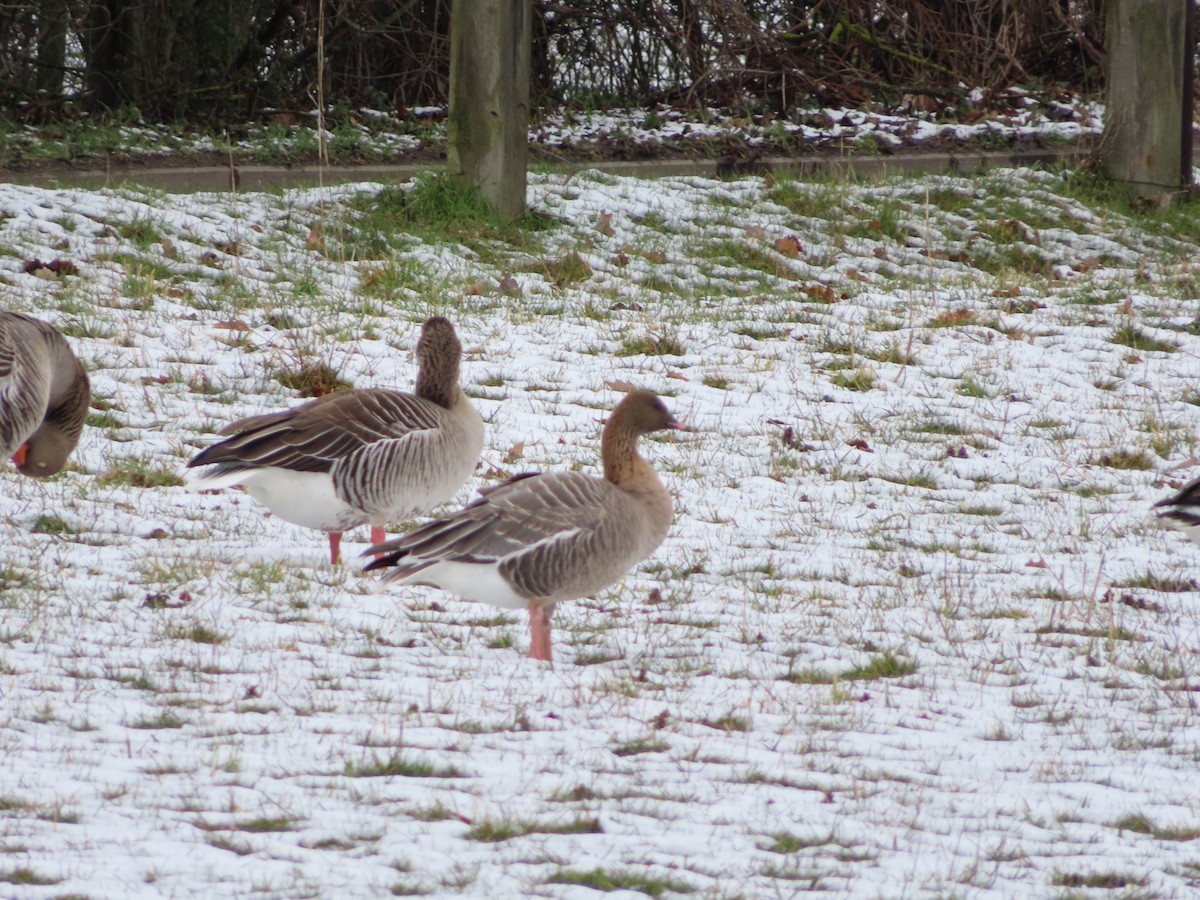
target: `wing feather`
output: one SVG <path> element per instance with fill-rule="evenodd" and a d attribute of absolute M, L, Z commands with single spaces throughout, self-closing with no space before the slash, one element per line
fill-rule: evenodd
<path fill-rule="evenodd" d="M 578 473 L 521 475 L 503 484 L 482 490 L 474 502 L 448 517 L 432 521 L 410 533 L 374 548 L 376 552 L 396 554 L 392 564 L 408 567 L 423 567 L 438 559 L 479 562 L 495 562 L 530 552 L 535 547 L 568 539 L 596 528 L 612 500 L 611 494 L 618 489 L 607 482 Z"/>
<path fill-rule="evenodd" d="M 216 465 L 228 470 L 275 467 L 299 471 L 329 472 L 338 461 L 380 441 L 401 439 L 418 432 L 436 428 L 444 411 L 429 402 L 402 392 L 373 389 L 367 389 L 328 395 L 285 411 L 248 417 L 233 423 L 221 432 L 232 434 L 226 440 L 205 449 L 188 463 L 190 467 Z"/>

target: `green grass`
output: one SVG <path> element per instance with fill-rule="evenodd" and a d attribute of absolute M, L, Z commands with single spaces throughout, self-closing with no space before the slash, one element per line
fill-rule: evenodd
<path fill-rule="evenodd" d="M 176 470 L 159 461 L 140 456 L 119 459 L 110 464 L 109 468 L 98 474 L 98 484 L 114 486 L 119 485 L 142 488 L 158 488 L 184 485 L 184 480 Z"/>
<path fill-rule="evenodd" d="M 918 670 L 915 662 L 900 659 L 891 651 L 886 651 L 859 666 L 848 668 L 837 674 L 833 675 L 813 670 L 790 671 L 781 677 L 782 680 L 800 684 L 833 684 L 839 681 L 863 681 L 898 678 L 913 674 Z"/>
<path fill-rule="evenodd" d="M 461 242 L 492 258 L 497 248 L 483 246 L 487 242 L 498 242 L 527 250 L 536 246 L 533 236 L 554 224 L 546 217 L 531 213 L 514 223 L 507 222 L 495 212 L 477 189 L 439 172 L 420 176 L 409 186 L 389 185 L 377 194 L 358 198 L 352 202 L 352 214 L 329 230 L 324 253 L 334 259 L 384 260 L 414 239 L 432 243 Z"/>
<path fill-rule="evenodd" d="M 1136 326 L 1129 324 L 1118 327 L 1109 339 L 1113 343 L 1129 347 L 1138 351 L 1161 352 L 1177 352 L 1180 348 L 1179 344 L 1173 341 L 1155 338 Z"/>
<path fill-rule="evenodd" d="M 40 874 L 28 867 L 22 866 L 10 869 L 0 869 L 0 883 L 5 883 L 32 887 L 45 886 L 50 886 L 61 883 L 61 879 L 54 878 Z"/>
<path fill-rule="evenodd" d="M 599 820 L 593 817 L 587 817 L 561 822 L 541 822 L 510 820 L 484 820 L 475 822 L 466 834 L 466 839 L 486 843 L 494 843 L 534 834 L 598 834 L 604 831 Z"/>
<path fill-rule="evenodd" d="M 660 877 L 623 870 L 594 869 L 587 871 L 561 869 L 546 878 L 546 884 L 556 884 L 577 885 L 604 892 L 621 891 L 630 891 L 657 898 L 669 894 L 692 894 L 696 889 L 693 885 L 679 879 L 667 877 Z"/>
<path fill-rule="evenodd" d="M 649 356 L 683 356 L 685 352 L 683 345 L 672 336 L 646 334 L 635 336 L 628 336 L 622 339 L 621 345 L 616 352 L 616 356 L 623 357 L 642 355 Z"/>
<path fill-rule="evenodd" d="M 400 754 L 396 754 L 384 759 L 374 759 L 364 764 L 347 763 L 343 774 L 356 778 L 389 777 L 395 776 L 425 778 L 454 778 L 463 777 L 464 772 L 454 765 L 442 765 Z"/>

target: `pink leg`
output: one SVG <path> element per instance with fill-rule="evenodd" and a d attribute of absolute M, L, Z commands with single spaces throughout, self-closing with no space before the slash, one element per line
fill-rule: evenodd
<path fill-rule="evenodd" d="M 552 660 L 550 632 L 553 605 L 542 605 L 538 606 L 530 605 L 529 610 L 531 639 L 530 658 L 547 661 Z"/>
<path fill-rule="evenodd" d="M 342 532 L 329 532 L 329 540 L 331 564 L 336 566 L 340 560 L 340 544 L 342 536 Z"/>
<path fill-rule="evenodd" d="M 386 540 L 386 533 L 383 526 L 372 526 L 370 540 L 373 547 L 382 543 Z M 376 559 L 380 558 L 385 554 L 375 554 Z"/>

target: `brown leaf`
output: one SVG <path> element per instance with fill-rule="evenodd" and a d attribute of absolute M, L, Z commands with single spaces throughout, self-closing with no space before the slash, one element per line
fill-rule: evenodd
<path fill-rule="evenodd" d="M 1042 559 L 1036 560 L 1031 560 L 1026 563 L 1026 567 L 1041 568 L 1043 569 L 1048 568 L 1048 564 Z"/>
<path fill-rule="evenodd" d="M 605 380 L 605 386 L 613 390 L 629 393 L 628 392 L 635 390 L 635 386 L 631 382 L 623 380 Z"/>
<path fill-rule="evenodd" d="M 306 240 L 306 248 L 310 250 L 324 250 L 325 246 L 323 231 L 319 223 L 312 226 Z"/>
<path fill-rule="evenodd" d="M 691 380 L 687 376 L 680 372 L 672 370 L 668 370 L 666 377 L 670 379 L 685 381 Z"/>
<path fill-rule="evenodd" d="M 765 229 L 759 225 L 750 225 L 745 228 L 744 232 L 746 236 L 753 239 L 760 240 L 765 237 Z"/>
<path fill-rule="evenodd" d="M 244 332 L 249 330 L 249 325 L 243 321 L 239 320 L 227 320 L 215 323 L 214 328 L 219 328 L 228 330 Z"/>
<path fill-rule="evenodd" d="M 606 211 L 602 211 L 597 218 L 596 229 L 599 233 L 610 237 L 615 234 L 611 224 L 613 213 Z"/>
<path fill-rule="evenodd" d="M 515 442 L 505 454 L 502 461 L 507 464 L 511 464 L 524 457 L 524 442 Z"/>
<path fill-rule="evenodd" d="M 846 442 L 849 446 L 869 453 L 873 451 L 865 440 L 861 439 L 852 439 Z"/>
<path fill-rule="evenodd" d="M 515 278 L 510 274 L 506 274 L 500 280 L 498 286 L 500 293 L 506 296 L 516 296 L 521 293 L 519 284 Z"/>
<path fill-rule="evenodd" d="M 793 258 L 798 257 L 803 251 L 803 247 L 797 237 L 793 235 L 788 235 L 775 240 L 774 245 L 775 249 L 783 255 Z"/>
<path fill-rule="evenodd" d="M 823 303 L 833 303 L 837 301 L 838 296 L 835 290 L 827 284 L 815 283 L 810 285 L 798 287 L 797 290 L 807 295 L 816 301 Z"/>

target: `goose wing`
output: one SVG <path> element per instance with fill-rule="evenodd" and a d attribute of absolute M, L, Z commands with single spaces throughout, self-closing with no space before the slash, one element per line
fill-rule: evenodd
<path fill-rule="evenodd" d="M 189 467 L 217 465 L 230 469 L 276 467 L 298 471 L 329 472 L 337 463 L 365 447 L 381 441 L 393 441 L 437 428 L 439 423 L 438 409 L 435 405 L 406 393 L 382 390 L 357 390 L 325 396 L 285 411 L 240 419 L 222 430 L 229 438 L 204 450 L 188 463 Z"/>

